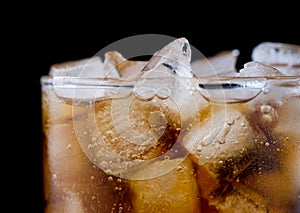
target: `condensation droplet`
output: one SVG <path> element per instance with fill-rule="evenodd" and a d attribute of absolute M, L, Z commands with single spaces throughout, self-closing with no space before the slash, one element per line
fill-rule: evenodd
<path fill-rule="evenodd" d="M 167 156 L 164 156 L 165 161 L 166 160 L 170 160 L 170 157 L 166 155 Z"/>
<path fill-rule="evenodd" d="M 57 178 L 57 175 L 55 174 L 54 173 L 51 177 L 51 180 L 54 184 Z"/>
<path fill-rule="evenodd" d="M 270 145 L 268 141 L 267 143 L 266 141 L 265 146 L 269 147 Z"/>
<path fill-rule="evenodd" d="M 96 196 L 93 195 L 92 198 L 92 200 L 96 200 Z"/>
<path fill-rule="evenodd" d="M 112 176 L 109 176 L 108 179 L 108 181 L 113 181 L 113 180 Z"/>
<path fill-rule="evenodd" d="M 218 162 L 221 164 L 223 164 L 223 161 L 221 160 Z"/>
<path fill-rule="evenodd" d="M 265 95 L 266 94 L 270 93 L 270 88 L 266 87 L 267 88 L 263 88 L 262 91 Z"/>
<path fill-rule="evenodd" d="M 71 150 L 72 149 L 72 145 L 70 144 L 68 144 L 66 148 L 67 150 Z"/>
<path fill-rule="evenodd" d="M 90 179 L 93 180 L 96 178 L 93 176 L 91 176 Z"/>
<path fill-rule="evenodd" d="M 121 179 L 117 179 L 117 182 L 120 183 L 123 181 Z"/>

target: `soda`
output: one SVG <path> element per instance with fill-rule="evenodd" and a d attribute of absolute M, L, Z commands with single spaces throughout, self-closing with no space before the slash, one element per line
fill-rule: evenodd
<path fill-rule="evenodd" d="M 128 61 L 118 54 L 107 54 L 110 58 L 114 55 L 121 58 L 117 67 L 115 63 L 111 72 L 107 70 L 109 59 L 103 64 L 99 58 L 93 58 L 53 65 L 49 75 L 41 78 L 44 144 L 44 183 L 45 213 L 74 212 L 99 212 L 103 213 L 124 212 L 154 212 L 216 213 L 239 212 L 300 212 L 300 135 L 298 130 L 300 117 L 300 77 L 281 75 L 280 71 L 270 65 L 255 61 L 233 76 L 208 77 L 195 76 L 190 67 L 191 51 L 187 40 L 182 38 L 174 41 L 155 54 L 149 63 Z M 126 67 L 126 78 L 122 78 L 122 67 Z M 275 75 L 267 76 L 263 74 L 265 69 Z M 257 71 L 257 76 L 252 74 Z"/>

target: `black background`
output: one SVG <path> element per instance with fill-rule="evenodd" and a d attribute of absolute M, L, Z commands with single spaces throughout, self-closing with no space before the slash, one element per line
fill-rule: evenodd
<path fill-rule="evenodd" d="M 104 8 L 93 5 L 77 5 L 80 9 L 74 10 L 69 7 L 62 8 L 61 5 L 46 5 L 18 14 L 18 20 L 7 24 L 6 37 L 3 43 L 9 47 L 7 52 L 8 58 L 5 63 L 10 68 L 4 72 L 18 84 L 18 88 L 5 87 L 3 97 L 7 97 L 5 104 L 9 108 L 8 119 L 5 125 L 7 130 L 4 134 L 9 136 L 8 151 L 3 150 L 4 156 L 10 156 L 8 168 L 4 165 L 3 170 L 11 184 L 8 184 L 9 191 L 6 196 L 9 206 L 10 212 L 42 212 L 43 201 L 42 194 L 42 167 L 41 120 L 40 77 L 47 74 L 51 65 L 55 63 L 84 58 L 92 56 L 105 46 L 120 39 L 139 34 L 161 34 L 176 37 L 186 37 L 190 43 L 202 52 L 206 57 L 223 50 L 239 49 L 241 54 L 238 63 L 238 67 L 250 60 L 250 55 L 253 47 L 263 41 L 270 41 L 296 44 L 300 45 L 299 18 L 294 6 L 286 3 L 272 8 L 268 5 L 264 7 L 254 2 L 248 5 L 244 3 L 238 8 L 227 9 L 221 5 L 202 6 L 182 5 L 175 9 L 168 8 L 163 10 L 158 6 L 151 4 L 153 8 L 151 13 L 144 10 L 147 5 L 141 7 L 133 12 L 125 9 L 120 13 L 114 10 L 112 5 L 107 7 L 109 15 L 102 14 Z M 112 20 L 115 15 L 117 20 Z M 2 79 L 5 86 L 6 80 Z"/>

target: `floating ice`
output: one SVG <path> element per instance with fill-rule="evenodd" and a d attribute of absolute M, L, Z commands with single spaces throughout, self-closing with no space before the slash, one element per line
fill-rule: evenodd
<path fill-rule="evenodd" d="M 276 68 L 285 75 L 290 76 L 296 76 L 300 75 L 300 46 L 292 44 L 279 43 L 273 42 L 263 42 L 258 45 L 253 49 L 252 54 L 252 60 L 256 61 L 272 66 Z"/>
<path fill-rule="evenodd" d="M 165 46 L 165 47 L 156 53 L 154 55 L 149 61 L 143 69 L 139 77 L 144 78 L 155 78 L 176 76 L 179 77 L 186 77 L 191 78 L 193 75 L 191 71 L 190 63 L 191 57 L 191 51 L 189 43 L 187 39 L 183 38 L 179 38 Z"/>
<path fill-rule="evenodd" d="M 78 60 L 71 61 L 60 63 L 55 64 L 51 66 L 49 75 L 53 77 L 59 76 L 80 77 L 80 76 L 87 77 L 105 77 L 106 75 L 103 70 L 103 64 L 101 58 L 98 56 L 94 56 L 94 57 Z"/>
<path fill-rule="evenodd" d="M 265 65 L 259 62 L 253 61 L 244 64 L 244 68 L 240 70 L 238 76 L 243 77 L 266 77 L 279 76 L 283 76 L 283 75 L 280 71 L 275 68 L 271 66 Z"/>
<path fill-rule="evenodd" d="M 252 54 L 252 60 L 267 64 L 268 65 L 286 65 L 291 66 L 296 65 L 300 65 L 300 46 L 295 45 L 291 44 L 278 43 L 274 42 L 263 42 L 258 45 L 253 49 Z"/>
<path fill-rule="evenodd" d="M 196 60 L 191 63 L 191 65 L 193 72 L 196 75 L 200 77 L 215 77 L 226 76 L 230 75 L 231 76 L 236 74 L 236 64 L 237 58 L 239 55 L 239 50 L 235 49 L 233 50 L 223 51 L 213 56 L 207 58 L 203 58 Z"/>
<path fill-rule="evenodd" d="M 146 61 L 138 61 L 128 60 L 124 58 L 122 54 L 116 51 L 111 51 L 106 53 L 105 54 L 105 58 L 103 66 L 104 70 L 109 70 L 108 74 L 109 73 L 113 73 L 112 74 L 118 73 L 120 75 L 116 75 L 113 77 L 119 77 L 127 79 L 131 78 L 135 78 L 135 77 L 143 68 L 148 62 Z"/>

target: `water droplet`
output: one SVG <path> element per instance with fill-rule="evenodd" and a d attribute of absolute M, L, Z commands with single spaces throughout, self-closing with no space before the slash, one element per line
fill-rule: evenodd
<path fill-rule="evenodd" d="M 269 147 L 270 145 L 268 141 L 267 143 L 266 141 L 265 146 Z"/>
<path fill-rule="evenodd" d="M 92 137 L 91 141 L 92 139 L 92 143 L 96 143 L 96 139 L 97 141 L 96 137 Z"/>
<path fill-rule="evenodd" d="M 123 181 L 121 179 L 117 179 L 117 182 L 120 183 Z"/>
<path fill-rule="evenodd" d="M 265 95 L 266 94 L 270 93 L 270 88 L 266 87 L 267 88 L 263 88 L 262 91 Z"/>
<path fill-rule="evenodd" d="M 223 164 L 223 161 L 221 160 L 218 162 L 221 164 Z"/>
<path fill-rule="evenodd" d="M 85 131 L 84 133 L 83 131 L 83 135 L 85 135 L 89 134 Z"/>
<path fill-rule="evenodd" d="M 57 178 L 57 175 L 56 174 L 52 174 L 51 179 L 52 183 L 55 183 Z"/>
<path fill-rule="evenodd" d="M 111 176 L 109 176 L 108 179 L 108 181 L 113 181 L 113 177 Z"/>
<path fill-rule="evenodd" d="M 96 178 L 93 176 L 91 176 L 90 179 L 93 180 Z"/>
<path fill-rule="evenodd" d="M 96 200 L 96 196 L 93 195 L 92 198 L 92 200 Z"/>
<path fill-rule="evenodd" d="M 164 156 L 165 161 L 166 160 L 170 160 L 170 157 L 166 155 L 167 156 Z"/>
<path fill-rule="evenodd" d="M 67 150 L 71 150 L 72 149 L 72 145 L 70 144 L 68 144 L 66 148 Z"/>

